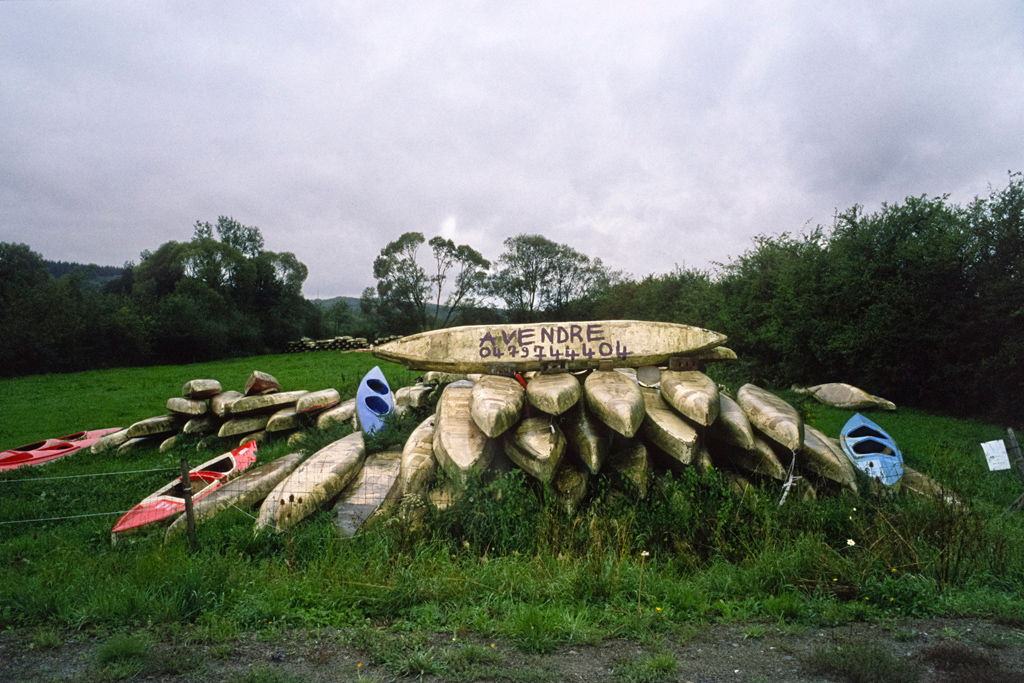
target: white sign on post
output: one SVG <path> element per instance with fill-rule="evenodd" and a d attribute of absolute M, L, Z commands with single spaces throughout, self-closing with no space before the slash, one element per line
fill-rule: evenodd
<path fill-rule="evenodd" d="M 1004 441 L 998 440 L 987 442 L 981 444 L 987 460 L 990 471 L 1009 470 L 1011 467 Z"/>

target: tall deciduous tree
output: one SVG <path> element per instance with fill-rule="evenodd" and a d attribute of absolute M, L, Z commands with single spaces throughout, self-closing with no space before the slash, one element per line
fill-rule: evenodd
<path fill-rule="evenodd" d="M 478 303 L 476 296 L 484 291 L 486 284 L 486 271 L 490 268 L 490 264 L 478 251 L 467 245 L 457 245 L 451 240 L 437 235 L 429 241 L 436 263 L 436 270 L 430 281 L 436 291 L 435 310 L 435 319 L 439 327 L 445 327 L 455 318 L 457 313 Z M 442 295 L 448 280 L 448 273 L 454 268 L 458 268 L 453 285 L 444 303 L 447 310 L 443 322 L 440 315 Z"/>
<path fill-rule="evenodd" d="M 409 333 L 423 330 L 426 324 L 426 304 L 428 280 L 424 270 L 416 261 L 417 248 L 425 241 L 423 234 L 418 232 L 407 232 L 385 246 L 374 262 L 373 273 L 377 280 L 378 312 L 386 329 L 399 333 Z"/>
<path fill-rule="evenodd" d="M 505 252 L 497 259 L 498 269 L 490 279 L 490 289 L 492 294 L 504 301 L 508 316 L 514 321 L 525 321 L 534 319 L 541 309 L 543 292 L 548 282 L 558 247 L 556 243 L 542 236 L 521 234 L 504 240 Z"/>
<path fill-rule="evenodd" d="M 566 319 L 570 317 L 588 317 L 591 305 L 621 275 L 606 268 L 600 259 L 592 259 L 567 245 L 556 243 L 543 236 L 521 234 L 504 240 L 505 251 L 497 261 L 499 268 L 490 281 L 490 293 L 504 301 L 509 318 L 515 321 L 535 320 L 542 315 L 554 319 Z"/>
<path fill-rule="evenodd" d="M 424 241 L 423 233 L 409 231 L 384 247 L 374 263 L 374 275 L 377 280 L 376 314 L 382 331 L 402 333 L 416 332 L 432 326 L 447 326 L 459 312 L 478 303 L 477 296 L 485 290 L 486 271 L 491 265 L 479 252 L 467 245 L 457 245 L 451 240 L 438 236 L 428 241 L 435 263 L 434 275 L 429 276 L 417 261 L 417 251 Z M 428 316 L 427 301 L 431 299 L 434 307 L 433 316 Z M 441 314 L 443 306 L 446 310 L 443 320 Z"/>

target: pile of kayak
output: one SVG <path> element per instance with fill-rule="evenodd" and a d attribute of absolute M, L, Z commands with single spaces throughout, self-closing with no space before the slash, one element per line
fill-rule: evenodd
<path fill-rule="evenodd" d="M 374 351 L 379 357 L 428 370 L 415 385 L 393 392 L 378 367 L 361 380 L 354 398 L 343 402 L 337 389 L 283 392 L 275 377 L 254 371 L 243 392 L 224 391 L 217 380 L 193 379 L 167 402 L 168 414 L 137 422 L 126 430 L 100 430 L 49 440 L 3 453 L 0 469 L 44 463 L 87 447 L 94 452 L 117 447 L 119 454 L 143 444 L 172 448 L 184 433 L 203 435 L 203 446 L 242 436 L 238 446 L 196 467 L 147 496 L 112 527 L 113 540 L 164 524 L 168 541 L 184 529 L 185 492 L 190 490 L 196 521 L 201 522 L 228 508 L 257 509 L 255 529 L 283 533 L 317 511 L 332 508 L 340 533 L 352 534 L 376 513 L 397 508 L 409 520 L 430 505 L 443 509 L 459 496 L 458 484 L 473 476 L 494 477 L 518 469 L 550 490 L 569 515 L 597 491 L 594 476 L 607 475 L 606 494 L 645 499 L 657 472 L 718 469 L 735 495 L 744 495 L 751 486 L 776 486 L 782 500 L 897 490 L 904 481 L 908 491 L 932 496 L 949 494 L 938 483 L 906 466 L 893 436 L 858 412 L 834 439 L 804 422 L 797 409 L 775 394 L 751 383 L 731 394 L 702 371 L 706 364 L 736 359 L 723 335 L 685 326 L 633 321 L 607 321 L 599 323 L 561 323 L 544 326 L 484 326 L 437 331 L 403 338 Z M 436 400 L 436 410 L 414 429 L 400 453 L 367 454 L 364 436 L 385 427 L 389 415 L 428 405 Z M 818 400 L 849 409 L 895 409 L 892 403 L 849 385 L 832 383 L 805 390 Z M 355 431 L 305 458 L 302 435 L 339 423 L 351 423 Z M 259 445 L 285 436 L 295 451 L 271 462 L 258 463 Z M 552 344 L 550 357 L 523 343 L 527 340 L 563 343 L 568 359 Z"/>

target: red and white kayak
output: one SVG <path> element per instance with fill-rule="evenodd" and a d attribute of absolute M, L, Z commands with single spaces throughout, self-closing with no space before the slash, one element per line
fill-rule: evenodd
<path fill-rule="evenodd" d="M 120 431 L 120 427 L 79 432 L 53 439 L 48 439 L 17 448 L 11 449 L 0 453 L 0 471 L 12 470 L 24 466 L 38 465 L 45 464 L 92 446 L 97 441 L 104 436 Z"/>
<path fill-rule="evenodd" d="M 176 515 L 184 511 L 185 505 L 182 477 L 178 477 L 143 500 L 126 513 L 112 528 L 112 540 L 116 541 L 119 535 L 136 531 L 143 527 L 159 522 L 170 523 Z M 220 487 L 230 479 L 249 468 L 256 460 L 257 447 L 255 441 L 250 441 L 235 449 L 210 460 L 190 470 L 189 475 L 193 502 L 199 501 Z"/>

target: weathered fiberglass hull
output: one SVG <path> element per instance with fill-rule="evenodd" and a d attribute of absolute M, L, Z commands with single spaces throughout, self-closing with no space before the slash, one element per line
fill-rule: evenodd
<path fill-rule="evenodd" d="M 605 321 L 467 326 L 415 334 L 374 348 L 375 357 L 419 369 L 449 372 L 502 374 L 499 369 L 520 371 L 537 370 L 549 364 L 556 364 L 568 370 L 592 369 L 609 360 L 621 368 L 665 364 L 673 356 L 703 351 L 719 346 L 727 340 L 724 335 L 701 328 L 669 323 L 622 320 Z"/>

